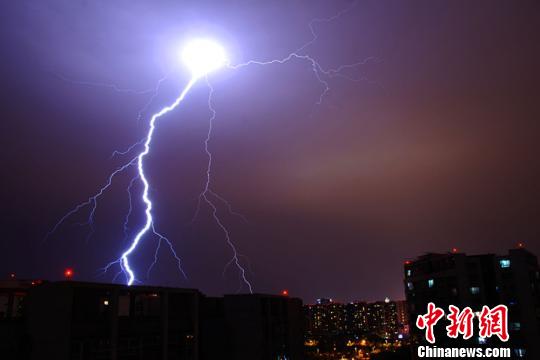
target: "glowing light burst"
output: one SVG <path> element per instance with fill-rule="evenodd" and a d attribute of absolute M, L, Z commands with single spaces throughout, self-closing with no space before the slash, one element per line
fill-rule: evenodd
<path fill-rule="evenodd" d="M 190 41 L 184 48 L 181 57 L 186 66 L 188 67 L 191 72 L 193 77 L 197 79 L 206 75 L 224 66 L 228 61 L 224 48 L 220 44 L 208 39 L 198 39 Z"/>
<path fill-rule="evenodd" d="M 53 234 L 67 219 L 87 206 L 91 206 L 87 221 L 79 225 L 88 225 L 90 229 L 87 239 L 93 234 L 93 221 L 98 199 L 109 189 L 115 177 L 126 170 L 136 166 L 137 172 L 131 179 L 127 188 L 129 207 L 123 223 L 124 237 L 129 240 L 129 222 L 132 211 L 132 189 L 137 181 L 142 184 L 141 198 L 144 205 L 145 222 L 136 233 L 126 249 L 122 252 L 120 257 L 106 265 L 102 270 L 105 274 L 113 265 L 119 265 L 120 271 L 113 277 L 113 283 L 120 274 L 125 274 L 127 286 L 139 281 L 129 258 L 136 250 L 143 237 L 150 233 L 158 239 L 152 262 L 146 273 L 147 278 L 157 262 L 162 243 L 165 242 L 176 261 L 179 272 L 186 278 L 181 261 L 169 239 L 156 230 L 152 213 L 153 207 L 149 192 L 150 185 L 144 169 L 144 161 L 150 151 L 158 120 L 179 106 L 196 83 L 203 78 L 209 90 L 208 97 L 208 107 L 210 114 L 208 131 L 204 143 L 204 149 L 208 159 L 203 189 L 199 195 L 197 207 L 192 222 L 195 220 L 203 203 L 211 209 L 212 218 L 223 234 L 226 242 L 233 255 L 224 268 L 224 274 L 228 267 L 234 264 L 240 273 L 241 287 L 245 286 L 250 292 L 254 290 L 247 276 L 247 272 L 239 259 L 245 257 L 239 253 L 228 229 L 220 217 L 218 203 L 223 203 L 230 214 L 238 216 L 245 220 L 244 216 L 234 211 L 228 201 L 212 190 L 211 181 L 213 157 L 209 147 L 213 129 L 213 123 L 217 115 L 213 102 L 214 89 L 209 80 L 208 74 L 221 68 L 237 70 L 250 66 L 266 66 L 276 64 L 284 64 L 294 60 L 303 61 L 309 65 L 322 90 L 314 105 L 320 105 L 330 90 L 329 80 L 336 77 L 352 81 L 366 81 L 365 77 L 355 78 L 345 74 L 344 70 L 354 69 L 373 60 L 371 58 L 330 69 L 324 69 L 317 60 L 304 52 L 308 48 L 315 43 L 318 37 L 314 27 L 315 23 L 325 23 L 336 20 L 353 8 L 358 2 L 354 2 L 351 6 L 328 18 L 310 20 L 309 27 L 312 38 L 294 51 L 281 58 L 266 60 L 250 60 L 234 65 L 230 63 L 223 46 L 209 39 L 196 39 L 187 43 L 180 54 L 181 59 L 191 73 L 191 78 L 174 101 L 150 117 L 147 135 L 124 150 L 113 152 L 112 156 L 123 156 L 131 154 L 136 148 L 143 147 L 138 154 L 112 172 L 103 187 L 94 195 L 65 214 L 46 236 L 45 240 Z M 105 86 L 119 92 L 138 94 L 153 93 L 138 114 L 137 119 L 142 118 L 144 112 L 156 97 L 161 84 L 167 77 L 160 79 L 153 90 L 135 91 L 104 83 L 77 82 L 64 78 L 70 82 L 84 85 Z"/>

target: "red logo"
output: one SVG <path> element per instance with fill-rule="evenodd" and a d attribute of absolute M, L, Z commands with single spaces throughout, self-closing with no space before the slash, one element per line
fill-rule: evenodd
<path fill-rule="evenodd" d="M 447 317 L 451 324 L 446 327 L 447 332 L 447 336 L 451 338 L 457 338 L 459 334 L 463 334 L 463 339 L 470 339 L 473 335 L 473 322 L 474 314 L 471 308 L 467 307 L 460 312 L 459 308 L 455 306 L 451 305 L 449 307 L 450 313 Z"/>
<path fill-rule="evenodd" d="M 499 305 L 491 309 L 487 306 L 483 306 L 482 312 L 479 315 L 479 336 L 482 338 L 487 338 L 494 335 L 498 336 L 500 340 L 505 342 L 509 339 L 507 318 L 508 320 L 508 308 L 504 305 Z M 450 323 L 446 328 L 447 336 L 451 338 L 456 338 L 460 335 L 466 340 L 472 338 L 474 331 L 474 324 L 473 322 L 475 315 L 471 308 L 467 307 L 460 311 L 458 307 L 450 304 L 447 318 Z M 436 307 L 431 301 L 428 305 L 426 314 L 417 316 L 416 325 L 419 329 L 425 330 L 425 338 L 431 344 L 435 343 L 434 328 L 438 321 L 445 316 L 445 311 L 441 308 Z"/>
<path fill-rule="evenodd" d="M 444 310 L 435 306 L 435 304 L 430 302 L 428 305 L 428 313 L 422 316 L 418 316 L 416 324 L 419 329 L 425 329 L 425 336 L 428 342 L 435 343 L 435 338 L 433 330 L 434 327 L 437 323 L 444 315 Z"/>
<path fill-rule="evenodd" d="M 480 336 L 485 338 L 490 337 L 494 335 L 498 336 L 501 341 L 505 342 L 509 339 L 507 319 L 508 313 L 508 308 L 504 305 L 499 305 L 491 309 L 484 305 L 479 318 Z"/>

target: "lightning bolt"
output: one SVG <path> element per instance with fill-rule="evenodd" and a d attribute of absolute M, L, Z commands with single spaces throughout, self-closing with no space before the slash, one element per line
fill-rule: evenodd
<path fill-rule="evenodd" d="M 193 219 L 194 221 L 200 209 L 201 202 L 205 203 L 210 207 L 213 219 L 219 228 L 223 233 L 227 244 L 232 252 L 232 257 L 225 267 L 224 272 L 230 264 L 234 264 L 238 270 L 240 275 L 241 285 L 246 286 L 249 292 L 253 294 L 253 287 L 246 275 L 246 271 L 240 260 L 236 245 L 231 238 L 230 232 L 218 214 L 218 208 L 212 197 L 224 203 L 231 214 L 236 215 L 247 221 L 243 215 L 233 211 L 232 207 L 228 201 L 210 189 L 213 156 L 209 148 L 209 143 L 212 137 L 213 123 L 216 117 L 216 111 L 212 104 L 214 89 L 206 75 L 206 84 L 209 90 L 207 105 L 211 113 L 207 135 L 204 142 L 204 149 L 208 159 L 207 163 L 205 180 L 203 189 L 198 198 L 198 205 Z"/>
<path fill-rule="evenodd" d="M 85 207 L 91 205 L 91 210 L 89 214 L 85 223 L 79 223 L 79 225 L 88 225 L 91 229 L 90 233 L 86 236 L 87 241 L 91 236 L 93 232 L 93 219 L 96 211 L 97 205 L 97 201 L 105 192 L 112 184 L 114 178 L 119 174 L 123 172 L 130 167 L 135 165 L 136 158 L 133 158 L 132 160 L 125 164 L 119 167 L 110 174 L 104 186 L 101 187 L 97 193 L 89 197 L 86 201 L 79 204 L 65 214 L 54 226 L 46 235 L 43 241 L 46 242 L 52 234 L 56 232 L 61 225 L 71 216 L 78 212 Z"/>
<path fill-rule="evenodd" d="M 149 195 L 149 183 L 144 170 L 144 158 L 150 153 L 150 147 L 153 137 L 157 120 L 164 115 L 175 109 L 183 100 L 196 81 L 196 78 L 192 78 L 184 88 L 176 99 L 172 104 L 165 107 L 151 117 L 149 125 L 149 129 L 144 144 L 144 149 L 137 157 L 137 167 L 140 180 L 143 185 L 142 199 L 146 206 L 145 212 L 146 220 L 144 225 L 135 236 L 130 246 L 124 252 L 121 256 L 121 265 L 123 270 L 127 273 L 128 277 L 127 285 L 132 285 L 136 278 L 134 270 L 130 266 L 129 261 L 129 257 L 135 250 L 142 237 L 151 229 L 160 237 L 160 241 L 166 238 L 156 233 L 153 227 L 153 222 L 152 209 L 153 205 Z"/>
<path fill-rule="evenodd" d="M 143 176 L 142 159 L 148 152 L 154 129 L 153 124 L 159 117 L 172 110 L 180 103 L 196 80 L 192 79 L 170 108 L 166 107 L 151 119 L 151 125 L 147 136 L 123 150 L 115 150 L 110 157 L 127 155 L 139 146 L 143 145 L 147 148 L 137 156 L 133 158 L 127 163 L 119 167 L 110 174 L 106 182 L 97 193 L 91 196 L 85 201 L 79 204 L 65 214 L 46 235 L 43 242 L 47 241 L 67 219 L 89 205 L 90 211 L 86 221 L 77 224 L 81 226 L 88 226 L 90 230 L 86 236 L 86 242 L 90 239 L 94 232 L 94 218 L 97 208 L 97 202 L 111 186 L 114 178 L 130 167 L 137 165 L 138 173 L 131 180 L 126 190 L 128 195 L 129 205 L 123 224 L 124 237 L 127 241 L 129 231 L 128 224 L 133 209 L 132 198 L 132 189 L 136 181 Z M 73 80 L 61 75 L 55 74 L 59 78 L 67 82 L 79 85 L 109 88 L 117 92 L 141 95 L 152 93 L 151 97 L 137 113 L 137 122 L 141 119 L 144 113 L 158 94 L 161 85 L 168 77 L 160 78 L 154 88 L 140 91 L 125 88 L 121 88 L 114 84 Z M 129 247 L 120 258 L 109 263 L 101 269 L 103 274 L 107 272 L 109 268 L 116 264 L 120 266 L 120 270 L 113 278 L 113 282 L 123 273 L 126 277 L 126 282 L 132 283 L 137 280 L 133 277 L 133 272 L 129 266 L 128 255 L 134 250 Z M 158 240 L 154 261 L 148 270 L 148 275 L 157 261 L 157 256 L 162 241 L 166 242 L 171 253 L 177 262 L 178 271 L 186 278 L 186 274 L 182 268 L 180 260 L 171 242 L 167 237 L 156 231 L 154 224 L 152 222 L 151 227 L 153 235 L 157 236 Z M 147 206 L 146 213 L 151 219 L 151 203 L 146 202 L 148 198 L 148 183 L 145 177 L 143 183 L 146 196 L 143 200 Z M 131 245 L 135 247 L 142 236 L 149 230 L 143 226 L 140 236 L 136 236 Z"/>
<path fill-rule="evenodd" d="M 171 253 L 176 260 L 179 272 L 186 278 L 181 261 L 169 239 L 156 230 L 152 211 L 153 205 L 149 192 L 150 185 L 144 169 L 145 159 L 150 152 L 156 126 L 160 118 L 177 108 L 200 78 L 192 77 L 174 101 L 151 116 L 146 136 L 123 150 L 115 150 L 110 157 L 130 155 L 135 149 L 142 147 L 141 151 L 127 162 L 113 171 L 99 191 L 64 215 L 46 235 L 45 240 L 53 234 L 68 218 L 87 206 L 91 208 L 86 222 L 79 224 L 90 226 L 87 240 L 93 235 L 93 222 L 98 200 L 111 185 L 115 177 L 129 168 L 136 166 L 137 173 L 132 177 L 126 190 L 128 195 L 129 205 L 123 224 L 124 238 L 129 239 L 129 220 L 133 209 L 132 202 L 132 189 L 136 182 L 142 184 L 142 201 L 145 207 L 145 220 L 125 250 L 121 253 L 120 257 L 106 265 L 102 270 L 104 274 L 114 265 L 119 265 L 120 271 L 114 276 L 113 281 L 123 273 L 126 278 L 126 282 L 129 286 L 138 281 L 136 272 L 129 260 L 145 235 L 151 234 L 158 238 L 153 260 L 146 273 L 148 279 L 153 268 L 157 263 L 162 244 L 166 243 Z M 329 81 L 334 78 L 341 78 L 351 81 L 370 81 L 364 77 L 356 78 L 348 75 L 345 70 L 355 69 L 360 66 L 378 60 L 372 57 L 333 68 L 324 68 L 316 59 L 304 52 L 319 39 L 314 24 L 331 22 L 338 19 L 355 7 L 358 2 L 354 2 L 351 6 L 328 18 L 315 18 L 308 23 L 311 39 L 292 52 L 280 58 L 265 60 L 250 60 L 234 65 L 230 63 L 226 64 L 227 69 L 235 71 L 251 66 L 267 66 L 276 64 L 283 65 L 295 60 L 306 62 L 310 67 L 315 78 L 321 84 L 321 91 L 313 106 L 320 106 L 331 89 Z M 245 257 L 239 253 L 229 230 L 220 216 L 219 203 L 223 204 L 228 212 L 247 221 L 243 215 L 234 211 L 230 203 L 211 188 L 213 157 L 209 145 L 212 137 L 213 123 L 217 115 L 213 103 L 214 89 L 207 76 L 203 76 L 209 91 L 207 104 L 210 114 L 208 131 L 204 143 L 204 150 L 207 156 L 207 166 L 202 190 L 198 197 L 197 207 L 192 222 L 196 218 L 203 203 L 209 207 L 214 221 L 223 234 L 225 241 L 231 252 L 231 258 L 224 268 L 224 274 L 229 266 L 235 264 L 240 276 L 241 285 L 252 294 L 253 288 L 241 259 Z M 141 119 L 144 113 L 155 98 L 165 77 L 159 80 L 154 89 L 139 91 L 121 88 L 111 84 L 74 81 L 60 76 L 63 80 L 82 85 L 104 86 L 123 93 L 143 94 L 152 93 L 151 97 L 137 115 L 137 122 Z"/>
<path fill-rule="evenodd" d="M 299 53 L 315 43 L 318 39 L 318 35 L 315 30 L 314 25 L 318 23 L 329 23 L 339 19 L 341 17 L 352 10 L 355 6 L 356 7 L 359 1 L 352 1 L 351 5 L 341 10 L 334 15 L 326 18 L 315 18 L 311 20 L 308 24 L 308 26 L 312 36 L 311 40 L 308 41 L 294 51 L 295 53 Z"/>
<path fill-rule="evenodd" d="M 126 190 L 126 191 L 128 195 L 128 203 L 129 205 L 128 210 L 125 217 L 123 227 L 124 235 L 124 239 L 125 237 L 126 241 L 129 235 L 129 221 L 133 208 L 131 189 L 135 183 L 135 181 L 139 179 L 139 175 L 138 175 L 134 177 L 133 177 L 128 186 Z"/>

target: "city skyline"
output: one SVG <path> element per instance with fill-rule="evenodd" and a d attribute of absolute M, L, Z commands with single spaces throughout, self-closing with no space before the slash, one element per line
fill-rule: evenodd
<path fill-rule="evenodd" d="M 229 6 L 206 2 L 143 2 L 128 9 L 116 4 L 45 2 L 31 1 L 5 4 L 0 32 L 3 55 L 0 71 L 4 83 L 1 140 L 4 145 L 0 254 L 0 273 L 15 273 L 22 278 L 60 279 L 65 268 L 73 268 L 76 280 L 108 282 L 115 274 L 102 275 L 98 271 L 125 248 L 122 222 L 126 212 L 129 177 L 119 179 L 97 208 L 94 235 L 87 240 L 88 228 L 77 226 L 86 216 L 76 216 L 44 243 L 43 237 L 68 210 L 90 196 L 122 161 L 109 155 L 141 139 L 151 114 L 169 103 L 189 78 L 174 66 L 176 46 L 193 33 L 208 33 L 226 43 L 235 62 L 280 58 L 310 39 L 310 20 L 331 17 L 348 8 L 339 18 L 315 24 L 318 38 L 306 51 L 328 68 L 365 59 L 364 64 L 345 73 L 350 79 L 333 78 L 323 104 L 314 106 L 322 89 L 307 65 L 299 60 L 288 64 L 212 74 L 216 120 L 210 145 L 214 158 L 214 187 L 247 221 L 221 210 L 257 293 L 279 293 L 284 289 L 308 302 L 327 296 L 345 301 L 360 300 L 403 299 L 403 261 L 425 252 L 501 253 L 521 242 L 534 254 L 540 254 L 538 219 L 540 165 L 534 156 L 540 151 L 538 114 L 540 49 L 533 35 L 540 31 L 534 17 L 540 6 L 533 2 L 513 3 L 482 1 L 392 3 L 360 1 L 273 3 L 244 2 Z M 179 277 L 174 258 L 164 251 L 145 284 L 199 289 L 210 295 L 234 293 L 238 287 L 238 274 L 224 267 L 231 255 L 207 207 L 192 221 L 203 185 L 206 160 L 204 142 L 208 126 L 207 87 L 195 85 L 188 101 L 164 122 L 148 168 L 160 231 L 172 240 L 189 279 Z M 144 274 L 154 256 L 156 241 L 148 237 L 135 260 Z M 148 109 L 137 116 L 152 94 L 139 92 L 153 87 L 168 72 L 172 72 Z M 139 203 L 130 231 L 143 219 Z"/>
<path fill-rule="evenodd" d="M 27 358 L 42 358 L 45 354 L 64 359 L 70 353 L 79 357 L 96 353 L 109 354 L 113 359 L 136 353 L 140 359 L 159 355 L 193 359 L 202 359 L 220 357 L 235 359 L 304 359 L 377 359 L 381 358 L 412 359 L 424 349 L 425 338 L 418 321 L 429 317 L 424 310 L 436 307 L 443 315 L 446 307 L 454 312 L 465 308 L 471 315 L 472 328 L 477 321 L 479 328 L 484 329 L 493 321 L 491 311 L 509 312 L 500 328 L 494 328 L 498 336 L 509 335 L 507 339 L 481 335 L 463 339 L 444 335 L 451 330 L 441 322 L 434 330 L 439 350 L 444 344 L 454 349 L 470 348 L 471 344 L 478 346 L 477 351 L 496 349 L 517 358 L 535 357 L 539 330 L 537 324 L 540 271 L 537 258 L 521 245 L 505 253 L 467 255 L 455 249 L 451 252 L 421 254 L 403 264 L 405 300 L 361 301 L 343 303 L 326 298 L 317 299 L 316 304 L 303 304 L 300 298 L 291 297 L 286 290 L 279 294 L 239 294 L 216 297 L 209 296 L 196 289 L 83 282 L 73 280 L 73 269 L 66 269 L 63 282 L 24 281 L 15 277 L 0 282 L 0 324 L 4 333 L 1 346 L 3 355 Z M 87 332 L 92 327 L 101 329 L 97 334 Z M 450 316 L 443 322 L 457 321 Z"/>

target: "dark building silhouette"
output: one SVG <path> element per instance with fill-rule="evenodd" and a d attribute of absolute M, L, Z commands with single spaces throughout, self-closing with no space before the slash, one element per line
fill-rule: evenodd
<path fill-rule="evenodd" d="M 463 253 L 454 252 L 443 254 L 430 253 L 419 257 L 413 261 L 406 261 L 404 267 L 404 284 L 410 315 L 411 330 L 418 342 L 422 340 L 424 334 L 414 325 L 418 316 L 426 313 L 427 303 L 432 302 L 448 312 L 448 305 L 454 305 L 462 309 L 469 306 L 478 314 L 484 304 L 491 307 L 501 304 L 508 306 L 510 338 L 509 343 L 502 343 L 496 338 L 481 339 L 478 335 L 478 321 L 475 319 L 475 337 L 467 341 L 450 339 L 446 336 L 445 325 L 440 324 L 436 326 L 436 346 L 471 346 L 510 347 L 515 358 L 540 359 L 540 272 L 536 256 L 521 247 L 509 251 L 507 255 L 502 256 L 491 254 L 469 256 Z"/>
<path fill-rule="evenodd" d="M 31 287 L 41 283 L 41 281 L 35 281 L 17 280 L 14 274 L 10 274 L 10 280 L 0 282 L 0 357 L 10 359 L 10 358 L 25 357 L 29 356 L 27 344 L 27 335 L 25 323 L 26 302 L 26 298 Z"/>
<path fill-rule="evenodd" d="M 227 295 L 221 298 L 204 298 L 202 305 L 203 311 L 200 318 L 201 330 L 201 359 L 222 359 L 249 360 L 253 359 L 270 360 L 276 360 L 303 359 L 303 340 L 304 332 L 301 300 L 282 296 L 275 296 L 255 294 L 253 295 Z M 220 346 L 215 345 L 220 342 Z"/>
<path fill-rule="evenodd" d="M 0 307 L 3 299 L 10 299 L 0 322 L 1 335 L 12 333 L 11 338 L 1 337 L 0 359 L 145 359 L 183 359 L 187 360 L 212 359 L 302 359 L 303 336 L 302 321 L 302 304 L 299 299 L 266 295 L 234 295 L 217 298 L 206 297 L 197 290 L 146 286 L 130 286 L 65 281 L 39 284 L 29 282 L 14 291 L 13 281 L 0 287 Z M 13 306 L 18 300 L 19 306 Z"/>
<path fill-rule="evenodd" d="M 117 285 L 97 284 L 66 281 L 45 284 L 32 289 L 27 298 L 27 327 L 33 359 L 161 359 L 165 358 L 198 359 L 198 310 L 201 294 L 195 290 L 147 287 L 143 286 L 129 287 Z"/>

